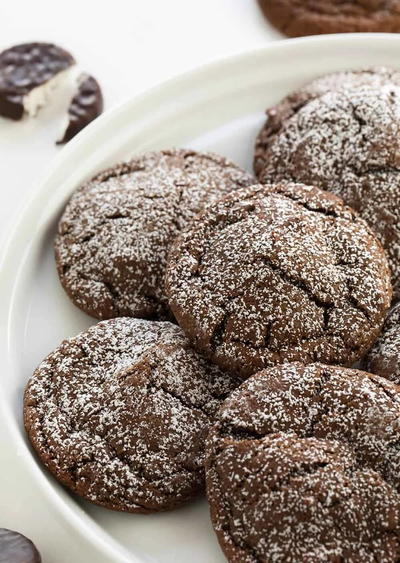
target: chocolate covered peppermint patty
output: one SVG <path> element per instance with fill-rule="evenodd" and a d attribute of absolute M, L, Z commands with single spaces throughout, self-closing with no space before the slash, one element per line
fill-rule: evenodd
<path fill-rule="evenodd" d="M 67 125 L 60 140 L 57 141 L 57 144 L 63 144 L 70 140 L 99 115 L 100 115 L 103 109 L 103 98 L 100 86 L 96 79 L 92 76 L 83 73 L 79 78 L 77 90 L 70 103 L 68 110 Z"/>
<path fill-rule="evenodd" d="M 75 61 L 72 55 L 57 45 L 46 43 L 33 42 L 14 46 L 0 53 L 0 115 L 11 119 L 18 120 L 22 118 L 24 113 L 35 114 L 38 108 L 45 103 L 46 96 L 46 90 L 50 89 L 61 73 L 73 65 Z"/>
<path fill-rule="evenodd" d="M 41 556 L 33 542 L 23 535 L 15 531 L 4 528 L 0 528 L 0 563 L 41 563 Z"/>

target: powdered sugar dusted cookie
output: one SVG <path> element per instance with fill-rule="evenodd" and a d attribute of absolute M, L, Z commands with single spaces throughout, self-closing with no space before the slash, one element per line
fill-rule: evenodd
<path fill-rule="evenodd" d="M 279 366 L 260 372 L 241 385 L 223 404 L 208 439 L 206 464 L 207 490 L 213 524 L 222 548 L 229 561 L 237 563 L 320 561 L 376 562 L 391 563 L 400 558 L 400 452 L 398 447 L 400 436 L 400 396 L 397 386 L 380 377 L 349 369 L 318 364 L 306 366 L 297 363 Z"/>
<path fill-rule="evenodd" d="M 133 512 L 149 512 L 170 509 L 197 495 L 203 488 L 204 443 L 210 422 L 221 402 L 238 383 L 209 364 L 194 352 L 179 328 L 171 323 L 120 318 L 102 322 L 77 336 L 65 341 L 42 362 L 27 385 L 24 402 L 25 427 L 33 447 L 46 468 L 62 483 L 86 499 L 112 509 Z"/>
<path fill-rule="evenodd" d="M 379 375 L 388 379 L 399 385 L 400 385 L 400 304 L 398 304 L 389 314 L 385 321 L 381 334 L 364 360 L 364 366 L 366 370 Z"/>
<path fill-rule="evenodd" d="M 123 316 L 163 319 L 170 317 L 163 289 L 163 280 L 167 257 L 171 244 L 177 235 L 204 205 L 237 189 L 254 183 L 253 177 L 225 158 L 211 153 L 199 153 L 188 150 L 169 150 L 149 153 L 101 173 L 76 191 L 69 202 L 60 221 L 55 244 L 57 267 L 62 285 L 74 303 L 90 315 L 102 319 Z"/>
<path fill-rule="evenodd" d="M 316 360 L 334 364 L 350 365 L 366 352 L 378 334 L 391 299 L 390 275 L 384 251 L 364 221 L 338 198 L 319 189 L 297 184 L 247 187 L 208 207 L 177 240 L 172 251 L 166 278 L 170 306 L 180 325 L 196 348 L 223 368 L 246 377 L 265 367 L 290 361 L 312 362 Z"/>
<path fill-rule="evenodd" d="M 306 84 L 300 88 L 290 93 L 277 104 L 266 110 L 267 119 L 256 140 L 254 162 L 254 169 L 258 177 L 262 180 L 264 167 L 268 165 L 268 148 L 287 120 L 294 115 L 303 107 L 313 100 L 322 96 L 327 93 L 344 89 L 363 87 L 376 89 L 389 84 L 400 86 L 400 72 L 395 69 L 382 67 L 343 71 L 322 76 Z"/>
<path fill-rule="evenodd" d="M 3 528 L 0 528 L 0 563 L 41 563 L 42 561 L 40 554 L 32 541 L 23 535 L 15 531 Z"/>
<path fill-rule="evenodd" d="M 263 164 L 259 161 L 257 166 L 260 180 L 264 182 L 294 181 L 308 183 L 333 192 L 341 197 L 363 217 L 377 234 L 387 252 L 391 269 L 395 296 L 400 296 L 400 82 L 380 84 L 381 75 L 375 86 L 368 84 L 355 88 L 348 87 L 327 93 L 301 105 L 293 115 L 282 122 L 278 117 L 276 132 L 266 137 Z"/>

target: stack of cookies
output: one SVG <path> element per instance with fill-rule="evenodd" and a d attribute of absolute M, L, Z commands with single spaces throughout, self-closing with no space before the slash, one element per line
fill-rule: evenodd
<path fill-rule="evenodd" d="M 254 166 L 257 178 L 221 156 L 181 149 L 148 153 L 104 171 L 74 192 L 61 217 L 55 242 L 56 263 L 62 285 L 74 304 L 101 322 L 64 342 L 40 364 L 26 387 L 24 405 L 25 428 L 41 463 L 63 484 L 87 500 L 114 510 L 145 513 L 172 509 L 206 491 L 214 527 L 227 560 L 239 563 L 306 561 L 394 562 L 400 560 L 400 311 L 397 307 L 387 316 L 391 303 L 400 296 L 400 73 L 389 69 L 337 73 L 315 80 L 267 110 L 267 121 L 257 139 Z M 358 361 L 369 373 L 351 368 Z"/>

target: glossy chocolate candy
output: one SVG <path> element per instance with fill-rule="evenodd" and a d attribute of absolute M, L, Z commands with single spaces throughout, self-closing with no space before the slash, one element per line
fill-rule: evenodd
<path fill-rule="evenodd" d="M 71 54 L 54 44 L 34 42 L 14 46 L 0 53 L 0 115 L 15 120 L 21 119 L 25 113 L 35 114 L 37 110 L 46 101 L 46 90 L 60 73 L 66 70 L 76 62 Z"/>
<path fill-rule="evenodd" d="M 33 542 L 20 533 L 4 528 L 0 528 L 0 563 L 41 563 L 41 557 Z"/>
<path fill-rule="evenodd" d="M 103 96 L 99 85 L 94 77 L 83 73 L 79 78 L 78 83 L 78 88 L 71 101 L 68 111 L 68 123 L 61 139 L 57 141 L 57 145 L 67 142 L 71 139 L 102 112 L 103 108 Z"/>

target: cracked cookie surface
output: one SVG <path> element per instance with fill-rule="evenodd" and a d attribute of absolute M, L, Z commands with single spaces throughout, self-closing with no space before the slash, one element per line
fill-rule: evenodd
<path fill-rule="evenodd" d="M 400 396 L 398 387 L 382 378 L 356 370 L 316 364 L 306 366 L 295 363 L 267 369 L 250 378 L 228 397 L 220 409 L 207 441 L 206 456 L 207 493 L 210 504 L 212 521 L 221 546 L 229 561 L 237 563 L 320 561 L 376 562 L 393 563 L 400 558 L 400 450 Z"/>
<path fill-rule="evenodd" d="M 365 69 L 345 71 L 324 75 L 315 79 L 296 90 L 290 93 L 274 106 L 267 108 L 266 113 L 267 119 L 258 136 L 255 143 L 254 170 L 261 181 L 264 167 L 268 164 L 268 149 L 270 145 L 281 130 L 286 121 L 310 102 L 330 92 L 346 89 L 364 87 L 376 89 L 388 85 L 400 86 L 400 74 L 398 70 L 386 67 L 374 67 Z"/>
<path fill-rule="evenodd" d="M 296 181 L 311 184 L 339 195 L 364 218 L 377 235 L 387 252 L 392 275 L 395 296 L 400 297 L 400 87 L 390 83 L 375 87 L 366 84 L 357 88 L 347 88 L 327 93 L 302 106 L 293 116 L 286 120 L 278 132 L 272 136 L 264 153 L 265 165 L 259 174 L 260 182 Z"/>
<path fill-rule="evenodd" d="M 371 32 L 390 32 L 395 33 L 400 31 L 400 4 L 398 0 L 258 0 L 260 7 L 265 15 L 275 27 L 288 36 L 292 37 L 332 33 Z"/>
<path fill-rule="evenodd" d="M 99 319 L 113 318 L 119 316 L 130 316 L 160 320 L 170 317 L 162 282 L 169 248 L 177 234 L 206 204 L 238 188 L 255 183 L 254 177 L 223 157 L 209 153 L 200 153 L 190 150 L 178 149 L 148 153 L 100 173 L 76 191 L 68 203 L 59 223 L 55 246 L 57 268 L 62 285 L 73 302 L 87 313 Z"/>
<path fill-rule="evenodd" d="M 204 443 L 213 415 L 223 399 L 237 386 L 238 382 L 201 358 L 190 346 L 179 327 L 170 323 L 126 318 L 119 318 L 102 322 L 77 336 L 65 341 L 40 364 L 27 386 L 24 399 L 24 418 L 26 431 L 37 454 L 48 470 L 62 483 L 87 500 L 114 510 L 144 513 L 170 509 L 192 498 L 204 489 Z"/>
<path fill-rule="evenodd" d="M 390 275 L 384 251 L 364 221 L 337 197 L 318 189 L 297 184 L 246 187 L 207 208 L 177 240 L 172 250 L 166 276 L 166 288 L 171 308 L 180 325 L 195 347 L 223 369 L 246 377 L 265 367 L 291 361 L 335 363 L 349 366 L 364 354 L 377 336 L 391 299 Z"/>
<path fill-rule="evenodd" d="M 400 304 L 397 304 L 386 318 L 381 334 L 367 355 L 363 362 L 363 366 L 368 371 L 386 378 L 400 386 Z"/>

